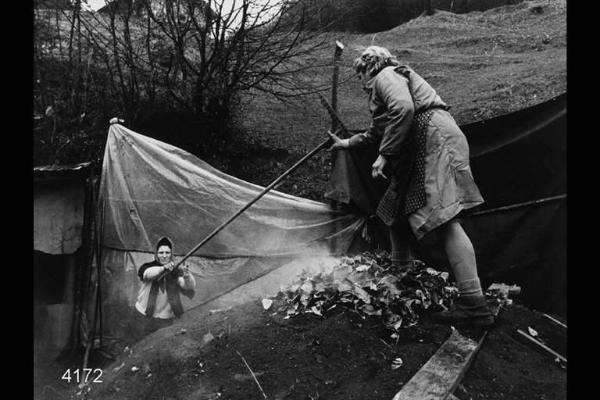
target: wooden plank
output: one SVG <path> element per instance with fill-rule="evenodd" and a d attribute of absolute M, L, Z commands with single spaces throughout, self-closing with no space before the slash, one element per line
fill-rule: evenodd
<path fill-rule="evenodd" d="M 463 336 L 455 329 L 450 336 L 437 351 L 413 377 L 402 388 L 393 398 L 393 400 L 441 400 L 452 398 L 452 393 L 464 375 L 479 348 L 487 333 L 477 342 Z"/>

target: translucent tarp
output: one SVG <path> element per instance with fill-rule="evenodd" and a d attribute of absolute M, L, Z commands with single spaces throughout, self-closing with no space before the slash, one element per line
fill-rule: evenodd
<path fill-rule="evenodd" d="M 109 131 L 103 164 L 101 190 L 104 218 L 104 247 L 124 250 L 153 252 L 156 241 L 163 235 L 173 239 L 176 254 L 185 254 L 216 228 L 261 192 L 263 188 L 222 173 L 191 154 L 173 146 L 136 133 L 114 123 Z M 272 190 L 262 198 L 198 251 L 195 255 L 216 258 L 282 256 L 306 253 L 324 247 L 331 253 L 345 253 L 364 220 L 358 216 L 334 210 L 326 204 L 285 194 Z"/>
<path fill-rule="evenodd" d="M 134 132 L 118 124 L 112 124 L 109 130 L 103 164 L 99 204 L 102 211 L 103 269 L 102 284 L 105 325 L 106 329 L 114 333 L 126 331 L 139 286 L 136 270 L 144 263 L 152 260 L 155 244 L 160 237 L 167 236 L 173 240 L 176 259 L 180 258 L 260 193 L 264 188 L 222 173 L 186 151 Z M 197 280 L 196 295 L 191 301 L 183 297 L 185 309 L 207 302 L 296 259 L 314 256 L 345 254 L 366 223 L 363 217 L 335 210 L 326 204 L 285 194 L 272 190 L 259 200 L 186 261 Z"/>
<path fill-rule="evenodd" d="M 60 181 L 60 190 L 57 190 L 58 183 L 51 183 L 37 182 L 34 188 L 34 249 L 51 255 L 66 254 L 73 254 L 81 245 L 81 235 L 83 223 L 84 195 L 84 188 L 82 183 L 77 181 Z"/>

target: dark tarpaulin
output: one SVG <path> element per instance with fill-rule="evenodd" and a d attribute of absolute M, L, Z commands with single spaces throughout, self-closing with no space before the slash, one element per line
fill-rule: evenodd
<path fill-rule="evenodd" d="M 486 209 L 554 196 L 566 193 L 566 93 L 548 101 L 529 108 L 488 120 L 461 126 L 469 142 L 471 153 L 471 165 L 474 175 L 486 202 L 482 207 Z"/>
<path fill-rule="evenodd" d="M 471 167 L 476 181 L 485 200 L 484 204 L 462 215 L 463 224 L 475 247 L 480 274 L 485 282 L 512 279 L 523 287 L 522 295 L 538 308 L 566 315 L 566 93 L 538 105 L 494 118 L 460 126 L 469 141 L 471 153 Z M 374 214 L 381 189 L 370 177 L 370 167 L 376 156 L 376 149 L 372 148 L 366 154 L 355 151 L 338 151 L 326 194 L 329 199 L 368 215 Z M 419 252 L 424 260 L 438 266 L 448 266 L 435 231 L 419 243 Z M 378 237 L 386 236 L 379 232 Z M 381 223 L 378 228 L 385 229 Z"/>

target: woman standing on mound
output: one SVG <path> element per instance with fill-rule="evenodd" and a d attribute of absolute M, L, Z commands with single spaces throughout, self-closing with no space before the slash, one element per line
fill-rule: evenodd
<path fill-rule="evenodd" d="M 378 157 L 372 166 L 372 177 L 387 179 L 390 183 L 377 208 L 377 214 L 389 228 L 392 251 L 392 264 L 401 269 L 409 269 L 413 266 L 406 262 L 408 242 L 415 239 L 419 240 L 435 229 L 441 233 L 446 254 L 459 290 L 459 296 L 450 310 L 433 314 L 436 321 L 447 323 L 469 323 L 479 325 L 490 325 L 495 321 L 487 305 L 478 276 L 474 247 L 456 217 L 463 210 L 477 206 L 484 201 L 473 178 L 469 163 L 469 147 L 464 135 L 448 111 L 448 107 L 426 81 L 409 67 L 398 62 L 387 49 L 377 46 L 369 46 L 354 62 L 354 68 L 359 75 L 365 90 L 369 95 L 368 105 L 373 120 L 368 131 L 343 140 L 329 132 L 334 143 L 329 150 L 339 150 L 364 146 L 373 143 L 378 143 Z"/>

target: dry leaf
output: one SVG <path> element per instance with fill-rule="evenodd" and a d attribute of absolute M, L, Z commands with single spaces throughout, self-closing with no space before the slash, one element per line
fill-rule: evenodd
<path fill-rule="evenodd" d="M 265 310 L 267 310 L 272 306 L 273 302 L 272 300 L 268 299 L 262 299 L 262 305 Z"/>
<path fill-rule="evenodd" d="M 113 371 L 117 372 L 118 371 L 125 366 L 125 365 L 124 361 L 122 364 L 117 367 L 113 368 Z"/>
<path fill-rule="evenodd" d="M 538 332 L 532 328 L 530 327 L 528 327 L 529 334 L 533 337 L 537 337 L 538 336 Z"/>
<path fill-rule="evenodd" d="M 400 368 L 403 364 L 403 360 L 399 357 L 395 359 L 394 359 L 391 366 L 392 370 L 394 370 Z"/>
<path fill-rule="evenodd" d="M 202 341 L 203 344 L 207 344 L 214 340 L 214 337 L 210 331 L 204 335 Z"/>

